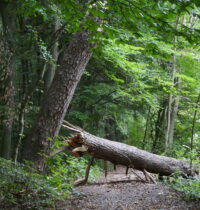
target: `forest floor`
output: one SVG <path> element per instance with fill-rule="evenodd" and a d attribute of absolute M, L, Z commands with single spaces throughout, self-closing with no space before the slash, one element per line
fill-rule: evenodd
<path fill-rule="evenodd" d="M 98 179 L 95 183 L 81 186 L 75 188 L 75 193 L 73 193 L 69 199 L 65 201 L 58 204 L 57 209 L 62 210 L 62 209 L 69 210 L 82 210 L 86 209 L 105 210 L 172 210 L 184 210 L 188 209 L 195 210 L 200 210 L 200 201 L 192 201 L 188 202 L 184 200 L 182 194 L 161 183 L 154 184 L 150 183 L 146 183 L 139 180 L 138 175 L 144 178 L 143 174 L 139 171 L 129 172 L 128 176 L 125 175 L 125 168 L 118 166 L 116 171 L 109 172 L 107 178 L 102 178 Z"/>

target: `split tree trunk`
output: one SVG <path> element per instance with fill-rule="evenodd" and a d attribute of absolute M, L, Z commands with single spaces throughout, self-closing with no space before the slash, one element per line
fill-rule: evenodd
<path fill-rule="evenodd" d="M 64 126 L 71 130 L 76 132 L 78 134 L 66 141 L 70 145 L 66 148 L 70 150 L 72 155 L 79 157 L 85 154 L 88 154 L 96 158 L 107 160 L 115 164 L 119 164 L 137 169 L 143 171 L 145 170 L 149 172 L 158 174 L 162 176 L 168 176 L 172 174 L 177 170 L 181 171 L 182 176 L 186 176 L 191 174 L 189 164 L 180 160 L 175 159 L 150 153 L 132 146 L 127 145 L 122 143 L 112 141 L 94 136 L 66 122 Z"/>

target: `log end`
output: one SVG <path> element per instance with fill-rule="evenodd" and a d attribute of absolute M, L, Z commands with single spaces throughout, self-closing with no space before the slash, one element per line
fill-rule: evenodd
<path fill-rule="evenodd" d="M 88 148 L 84 145 L 80 146 L 82 147 L 77 147 L 71 151 L 71 154 L 76 157 L 80 157 L 84 155 L 88 152 Z"/>

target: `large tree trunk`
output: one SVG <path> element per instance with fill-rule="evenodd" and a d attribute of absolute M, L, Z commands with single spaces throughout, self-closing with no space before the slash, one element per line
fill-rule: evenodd
<path fill-rule="evenodd" d="M 89 42 L 89 32 L 85 31 L 77 32 L 71 40 L 67 49 L 64 53 L 62 58 L 56 71 L 53 81 L 44 98 L 42 106 L 37 120 L 28 139 L 27 139 L 24 151 L 23 158 L 37 162 L 38 168 L 42 171 L 44 167 L 44 162 L 41 153 L 48 154 L 50 150 L 51 144 L 50 138 L 54 138 L 58 133 L 60 128 L 67 109 L 74 93 L 76 87 L 90 58 L 92 54 L 91 48 L 95 48 L 93 43 Z"/>
<path fill-rule="evenodd" d="M 15 30 L 15 13 L 12 11 L 15 5 L 14 2 L 10 3 L 2 1 L 0 4 L 0 85 L 0 104 L 1 108 L 0 113 L 0 122 L 1 120 L 0 128 L 2 132 L 0 132 L 1 137 L 0 146 L 0 155 L 8 160 L 10 158 L 12 139 L 12 128 L 14 116 L 13 109 L 14 111 L 14 94 L 15 96 L 13 81 L 14 63 L 14 59 L 13 52 L 15 52 L 13 39 L 15 38 L 13 34 Z"/>
<path fill-rule="evenodd" d="M 64 149 L 68 148 L 73 156 L 79 157 L 85 154 L 88 154 L 96 158 L 108 160 L 114 164 L 119 164 L 134 168 L 143 171 L 145 170 L 149 172 L 167 176 L 173 174 L 177 170 L 179 170 L 183 176 L 189 175 L 191 174 L 189 164 L 180 160 L 175 159 L 150 153 L 132 146 L 127 145 L 122 143 L 112 141 L 94 136 L 66 122 L 64 123 L 66 127 L 74 131 L 78 134 L 66 141 L 70 145 Z"/>

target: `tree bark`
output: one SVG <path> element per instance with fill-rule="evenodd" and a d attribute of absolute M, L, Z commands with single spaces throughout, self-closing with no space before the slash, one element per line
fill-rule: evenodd
<path fill-rule="evenodd" d="M 195 127 L 197 114 L 200 98 L 200 92 L 199 94 L 196 102 L 194 114 L 192 122 L 191 138 L 190 141 L 190 152 L 192 153 L 194 145 L 194 141 Z M 192 167 L 193 159 L 192 155 L 191 153 L 190 162 L 190 167 L 191 171 L 192 169 L 193 165 Z"/>
<path fill-rule="evenodd" d="M 165 133 L 165 150 L 167 151 L 171 146 L 173 142 L 174 136 L 175 123 L 176 121 L 178 111 L 180 95 L 174 97 L 172 93 L 170 93 L 169 98 L 167 110 L 167 115 L 166 120 L 167 118 L 167 123 Z M 178 70 L 177 69 L 177 60 L 175 52 L 173 55 L 172 68 L 171 76 L 171 80 L 173 84 L 172 87 L 175 87 L 179 92 L 180 88 L 180 80 L 176 75 Z M 177 48 L 176 50 L 177 37 L 175 35 L 174 40 L 174 51 L 176 52 Z M 175 29 L 177 30 L 179 22 L 179 17 L 177 17 L 176 22 Z M 177 85 L 176 83 L 177 80 Z"/>
<path fill-rule="evenodd" d="M 12 137 L 12 128 L 14 116 L 13 109 L 14 111 L 14 96 L 15 94 L 13 82 L 14 63 L 14 59 L 13 52 L 15 51 L 14 46 L 14 36 L 12 36 L 15 30 L 15 14 L 13 11 L 14 3 L 10 3 L 2 1 L 0 4 L 0 84 L 1 82 L 0 89 L 0 107 L 1 105 L 0 115 L 1 127 L 2 133 L 0 133 L 2 138 L 0 144 L 1 148 L 0 149 L 1 156 L 9 160 L 11 151 Z"/>
<path fill-rule="evenodd" d="M 12 72 L 10 64 L 11 62 L 11 54 L 9 50 L 6 42 L 1 33 L 2 37 L 2 38 L 0 42 L 0 54 L 2 55 L 3 59 L 0 60 L 0 80 L 1 84 L 0 91 L 0 104 L 1 108 L 0 112 L 1 130 L 1 147 L 0 152 L 2 157 L 8 159 L 10 158 L 11 142 L 12 125 L 13 121 L 13 113 L 14 93 L 14 89 L 12 79 Z"/>
<path fill-rule="evenodd" d="M 155 126 L 151 128 L 151 132 L 152 134 L 151 134 L 153 141 L 152 147 L 151 151 L 154 153 L 156 153 L 158 148 L 158 145 L 163 138 L 163 131 L 162 133 L 164 121 L 165 111 L 162 107 L 164 107 L 166 102 L 164 102 L 166 101 L 162 102 L 161 107 L 158 111 L 157 116 L 156 123 L 155 121 Z M 153 132 L 155 128 L 155 135 L 153 136 Z M 150 117 L 151 121 L 153 117 L 151 115 Z"/>
<path fill-rule="evenodd" d="M 176 159 L 158 155 L 150 153 L 132 146 L 127 145 L 122 143 L 112 141 L 94 136 L 77 127 L 76 127 L 66 122 L 64 126 L 78 134 L 76 135 L 66 141 L 69 145 L 68 149 L 70 150 L 72 155 L 79 157 L 85 154 L 88 154 L 97 158 L 107 160 L 115 164 L 119 164 L 137 169 L 143 171 L 145 170 L 149 172 L 158 174 L 162 176 L 164 175 L 168 176 L 173 174 L 176 170 L 180 171 L 182 176 L 186 176 L 191 174 L 189 163 L 184 162 Z"/>
<path fill-rule="evenodd" d="M 145 128 L 145 131 L 142 143 L 142 149 L 145 149 L 147 135 L 149 123 L 149 122 L 150 115 L 151 109 L 150 105 L 148 111 L 147 116 Z"/>
<path fill-rule="evenodd" d="M 95 44 L 89 42 L 89 32 L 85 30 L 81 32 L 77 32 L 71 40 L 67 49 L 64 53 L 63 56 L 55 73 L 55 75 L 51 85 L 44 97 L 43 103 L 38 117 L 30 135 L 27 140 L 24 151 L 23 158 L 36 162 L 38 169 L 42 171 L 44 168 L 44 161 L 42 153 L 46 155 L 49 154 L 50 148 L 52 143 L 53 142 L 49 140 L 53 138 L 58 134 L 60 128 L 67 109 L 74 93 L 76 87 L 90 58 L 92 54 L 91 48 L 94 48 Z"/>
<path fill-rule="evenodd" d="M 171 120 L 169 133 L 168 138 L 169 145 L 173 145 L 172 144 L 174 140 L 174 137 L 175 125 L 177 117 L 179 106 L 180 96 L 178 95 L 176 96 L 174 96 L 174 100 L 173 104 L 170 118 Z M 176 87 L 179 92 L 180 90 L 180 82 L 181 84 L 180 78 L 177 78 L 177 83 Z"/>

